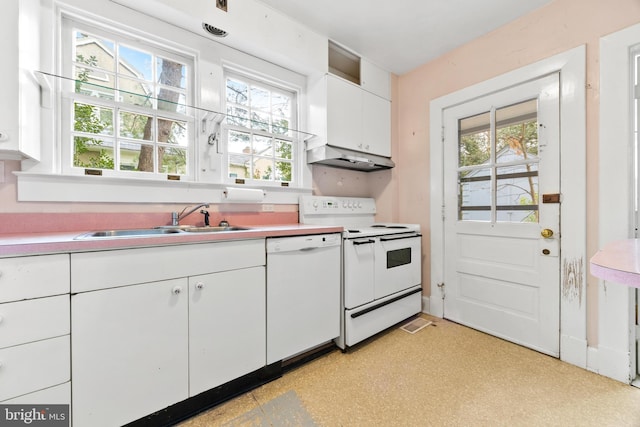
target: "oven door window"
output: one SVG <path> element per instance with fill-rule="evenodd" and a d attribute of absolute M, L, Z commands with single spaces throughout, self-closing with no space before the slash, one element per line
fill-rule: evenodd
<path fill-rule="evenodd" d="M 411 247 L 387 251 L 387 269 L 409 264 L 411 263 Z"/>

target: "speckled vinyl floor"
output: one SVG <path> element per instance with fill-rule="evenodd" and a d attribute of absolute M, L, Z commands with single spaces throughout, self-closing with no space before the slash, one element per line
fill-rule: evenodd
<path fill-rule="evenodd" d="M 180 427 L 221 426 L 227 427 L 270 426 L 330 427 L 337 426 L 614 426 L 640 426 L 640 389 L 623 384 L 525 348 L 447 321 L 423 316 L 434 322 L 412 335 L 396 327 L 345 354 L 336 350 L 288 373 L 282 377 L 186 421 Z"/>

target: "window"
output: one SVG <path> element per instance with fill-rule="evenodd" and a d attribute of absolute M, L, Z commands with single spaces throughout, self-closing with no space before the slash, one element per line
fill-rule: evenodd
<path fill-rule="evenodd" d="M 459 190 L 458 219 L 463 220 L 494 221 L 499 222 L 538 222 L 538 144 L 537 99 L 501 108 L 459 120 L 458 173 Z"/>
<path fill-rule="evenodd" d="M 106 175 L 167 179 L 167 175 L 192 176 L 195 138 L 193 109 L 186 106 L 192 105 L 192 85 L 193 59 L 164 49 L 151 43 L 65 18 L 63 26 L 63 76 L 72 78 L 73 87 L 66 87 L 62 108 L 63 170 L 73 173 L 83 173 L 86 169 L 99 170 Z"/>
<path fill-rule="evenodd" d="M 227 116 L 223 127 L 227 145 L 226 167 L 228 180 L 238 182 L 253 181 L 258 184 L 274 183 L 286 186 L 295 181 L 296 131 L 296 97 L 294 92 L 238 75 L 227 75 L 226 80 L 226 110 Z"/>

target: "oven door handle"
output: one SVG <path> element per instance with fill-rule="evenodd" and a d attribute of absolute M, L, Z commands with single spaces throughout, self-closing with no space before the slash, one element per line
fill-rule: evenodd
<path fill-rule="evenodd" d="M 421 234 L 410 234 L 412 235 L 407 235 L 392 237 L 380 237 L 380 241 L 389 241 L 400 240 L 405 239 L 416 238 L 421 236 Z"/>
<path fill-rule="evenodd" d="M 352 241 L 353 245 L 358 245 L 371 244 L 375 243 L 375 240 L 373 240 L 369 239 L 371 240 L 361 241 Z"/>

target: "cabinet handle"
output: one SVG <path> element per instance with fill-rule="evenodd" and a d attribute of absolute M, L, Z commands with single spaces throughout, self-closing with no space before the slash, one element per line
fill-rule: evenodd
<path fill-rule="evenodd" d="M 172 290 L 173 294 L 177 295 L 181 293 L 182 290 L 180 286 L 175 286 Z"/>
<path fill-rule="evenodd" d="M 369 150 L 370 149 L 370 145 L 368 143 L 365 147 L 366 150 Z"/>
<path fill-rule="evenodd" d="M 195 288 L 199 290 L 202 290 L 204 287 L 204 283 L 202 282 L 198 282 L 197 284 L 196 282 Z"/>

